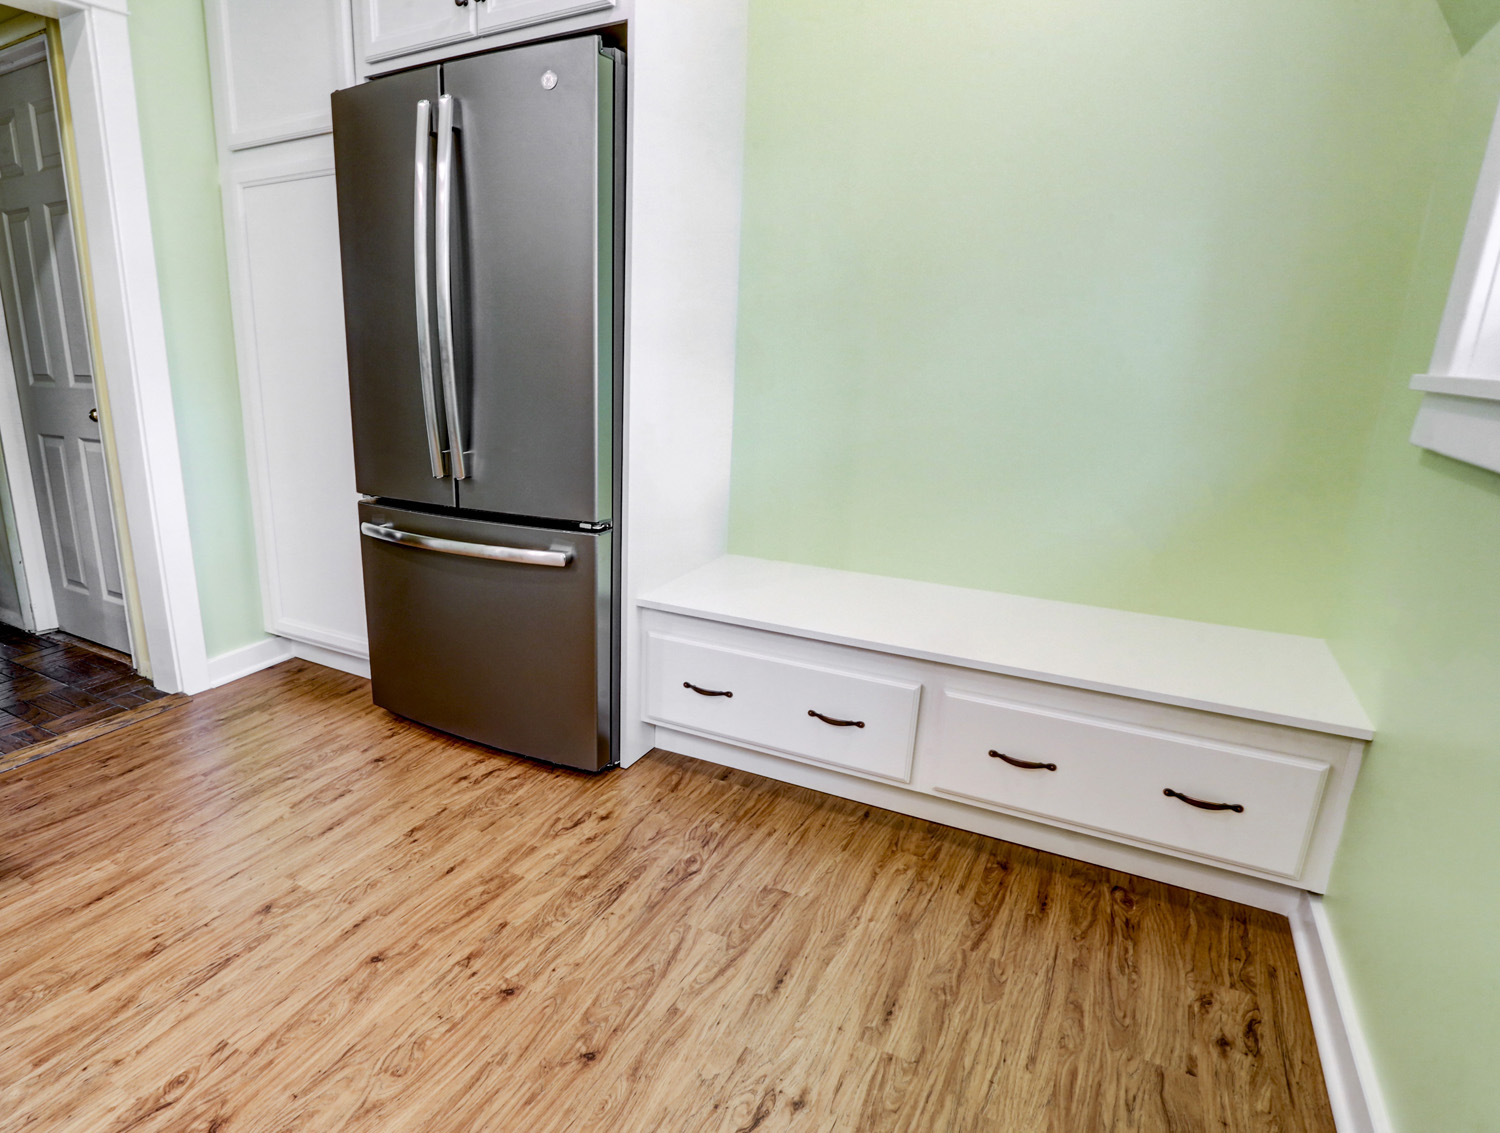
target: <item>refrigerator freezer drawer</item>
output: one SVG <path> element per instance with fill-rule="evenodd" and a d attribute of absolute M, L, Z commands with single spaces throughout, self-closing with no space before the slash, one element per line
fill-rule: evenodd
<path fill-rule="evenodd" d="M 514 753 L 586 770 L 598 770 L 612 762 L 613 647 L 610 533 L 592 534 L 489 522 L 360 503 L 361 537 L 374 703 L 426 725 Z"/>

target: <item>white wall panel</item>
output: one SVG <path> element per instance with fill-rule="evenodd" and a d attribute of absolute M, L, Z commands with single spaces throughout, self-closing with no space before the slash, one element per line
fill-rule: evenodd
<path fill-rule="evenodd" d="M 624 764 L 642 756 L 654 743 L 654 729 L 645 723 L 638 660 L 642 652 L 636 597 L 723 554 L 727 547 L 737 308 L 748 11 L 746 0 L 637 0 L 630 28 L 630 118 L 625 465 Z"/>

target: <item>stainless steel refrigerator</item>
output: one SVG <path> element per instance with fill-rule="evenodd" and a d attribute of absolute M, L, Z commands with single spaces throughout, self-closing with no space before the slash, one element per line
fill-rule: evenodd
<path fill-rule="evenodd" d="M 624 57 L 599 36 L 585 36 L 490 52 L 383 77 L 333 94 L 334 139 L 357 490 L 374 701 L 403 717 L 507 751 L 591 771 L 617 762 L 624 168 Z"/>

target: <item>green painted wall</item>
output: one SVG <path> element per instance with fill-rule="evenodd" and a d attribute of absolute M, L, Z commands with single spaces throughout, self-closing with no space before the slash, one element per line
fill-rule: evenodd
<path fill-rule="evenodd" d="M 1500 1048 L 1500 677 L 1500 476 L 1414 448 L 1406 441 L 1420 397 L 1406 388 L 1410 375 L 1427 369 L 1490 124 L 1500 97 L 1500 31 L 1475 47 L 1456 76 L 1452 113 L 1433 133 L 1442 144 L 1433 196 L 1358 508 L 1346 616 L 1334 643 L 1379 731 L 1360 780 L 1327 902 L 1398 1129 L 1470 1133 L 1500 1129 L 1500 1078 L 1493 1067 Z"/>
<path fill-rule="evenodd" d="M 1430 0 L 1273 0 L 997 3 L 756 0 L 752 2 L 731 544 L 740 553 L 1294 632 L 1326 633 L 1339 592 L 1356 473 L 1376 406 L 1425 192 L 1425 167 L 1416 161 L 1456 56 L 1450 34 Z"/>
<path fill-rule="evenodd" d="M 210 657 L 263 637 L 256 558 L 241 420 L 202 0 L 131 0 L 130 35 L 174 402 L 205 636 Z"/>
<path fill-rule="evenodd" d="M 1500 0 L 1437 0 L 1451 27 L 1454 37 L 1462 51 L 1467 52 L 1500 20 Z"/>

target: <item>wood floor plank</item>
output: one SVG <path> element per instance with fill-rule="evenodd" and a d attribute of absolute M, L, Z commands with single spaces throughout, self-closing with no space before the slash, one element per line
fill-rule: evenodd
<path fill-rule="evenodd" d="M 1280 917 L 658 751 L 626 772 L 591 777 L 499 755 L 402 721 L 370 706 L 367 683 L 297 660 L 83 741 L 0 776 L 0 1126 L 65 1131 L 404 1130 L 736 1133 L 789 1129 L 831 1133 L 1232 1129 L 1325 1132 L 1333 1127 L 1287 924 Z"/>

